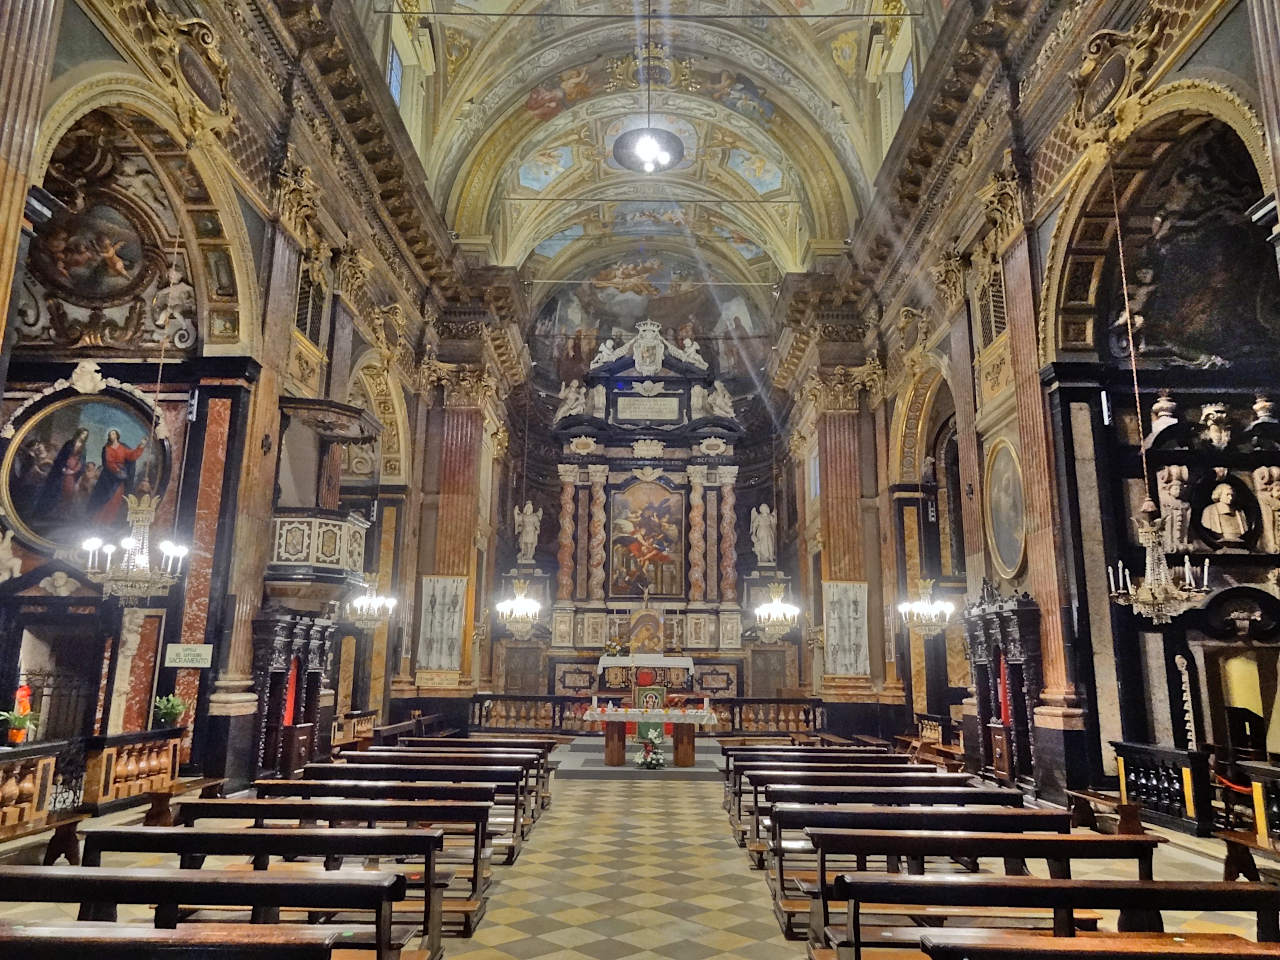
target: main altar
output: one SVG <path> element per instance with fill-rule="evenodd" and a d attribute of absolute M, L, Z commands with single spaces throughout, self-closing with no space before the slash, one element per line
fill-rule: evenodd
<path fill-rule="evenodd" d="M 539 463 L 537 473 L 559 479 L 557 494 L 517 504 L 513 516 L 519 556 L 500 588 L 509 594 L 525 588 L 542 603 L 542 614 L 526 635 L 495 636 L 491 675 L 494 692 L 631 699 L 635 685 L 632 667 L 607 655 L 643 651 L 682 658 L 653 669 L 659 685 L 692 701 L 803 695 L 800 634 L 761 636 L 749 611 L 770 598 L 770 586 L 784 580 L 776 568 L 777 498 L 773 463 L 757 449 L 748 462 L 736 450 L 746 431 L 737 402 L 697 343 L 644 318 L 630 336 L 601 340 L 580 377 L 561 383 L 549 431 L 559 451 L 554 463 Z"/>

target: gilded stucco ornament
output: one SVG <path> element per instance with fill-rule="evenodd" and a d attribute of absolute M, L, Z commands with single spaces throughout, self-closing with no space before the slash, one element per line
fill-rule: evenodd
<path fill-rule="evenodd" d="M 318 187 L 309 167 L 301 163 L 295 148 L 290 143 L 276 175 L 276 210 L 281 221 L 299 241 L 307 268 L 315 281 L 320 282 L 323 276 L 323 256 L 321 235 L 316 222 Z"/>
<path fill-rule="evenodd" d="M 885 371 L 878 359 L 873 356 L 860 366 L 854 367 L 839 365 L 826 372 L 814 372 L 805 382 L 800 395 L 819 412 L 830 412 L 841 411 L 856 412 L 860 409 L 861 395 L 865 392 L 871 406 L 875 406 L 883 398 L 885 385 Z"/>
<path fill-rule="evenodd" d="M 212 134 L 223 135 L 235 121 L 229 94 L 230 66 L 220 51 L 219 39 L 208 22 L 199 18 L 180 19 L 167 12 L 154 0 L 148 0 L 144 9 L 150 54 L 169 88 L 170 100 L 184 134 L 192 144 Z"/>
<path fill-rule="evenodd" d="M 949 313 L 958 309 L 964 301 L 965 293 L 965 262 L 957 253 L 947 253 L 942 256 L 937 263 L 928 270 L 937 294 Z"/>
<path fill-rule="evenodd" d="M 338 292 L 346 297 L 354 304 L 358 302 L 363 293 L 372 264 L 370 260 L 362 254 L 357 246 L 350 240 L 338 251 L 334 261 L 335 277 Z"/>
<path fill-rule="evenodd" d="M 1165 30 L 1165 16 L 1162 11 L 1152 10 L 1143 14 L 1129 32 L 1103 30 L 1093 35 L 1087 43 L 1081 66 L 1070 78 L 1075 91 L 1075 102 L 1071 114 L 1071 124 L 1082 144 L 1101 142 L 1116 144 L 1125 141 L 1138 129 L 1142 114 L 1137 97 L 1157 59 L 1159 45 Z"/>

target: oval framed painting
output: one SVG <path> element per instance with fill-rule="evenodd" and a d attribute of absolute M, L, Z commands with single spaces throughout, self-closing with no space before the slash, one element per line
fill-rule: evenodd
<path fill-rule="evenodd" d="M 999 438 L 990 447 L 987 456 L 984 480 L 984 515 L 986 536 L 997 572 L 1006 579 L 1014 577 L 1023 567 L 1026 549 L 1026 509 L 1022 473 L 1016 449 L 1006 438 Z"/>
<path fill-rule="evenodd" d="M 127 530 L 125 496 L 148 493 L 162 497 L 169 478 L 170 456 L 167 442 L 155 437 L 148 412 L 135 403 L 105 393 L 58 398 L 28 413 L 6 448 L 1 466 L 3 506 L 21 538 L 34 545 L 49 548 L 76 548 L 89 535 L 111 536 Z"/>

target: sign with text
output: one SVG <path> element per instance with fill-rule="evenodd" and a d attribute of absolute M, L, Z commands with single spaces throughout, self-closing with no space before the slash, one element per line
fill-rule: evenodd
<path fill-rule="evenodd" d="M 181 668 L 204 669 L 212 667 L 213 645 L 209 644 L 168 644 L 165 649 L 164 666 L 168 668 Z"/>
<path fill-rule="evenodd" d="M 680 408 L 679 397 L 672 396 L 645 397 L 641 396 L 618 396 L 616 404 L 617 417 L 619 420 L 672 422 L 680 420 Z"/>

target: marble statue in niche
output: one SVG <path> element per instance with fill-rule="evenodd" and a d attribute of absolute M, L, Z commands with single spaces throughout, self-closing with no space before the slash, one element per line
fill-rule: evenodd
<path fill-rule="evenodd" d="M 1245 512 L 1235 504 L 1236 493 L 1231 484 L 1222 481 L 1213 488 L 1209 503 L 1201 512 L 1201 523 L 1204 529 L 1216 535 L 1219 541 L 1218 547 L 1243 547 L 1245 535 L 1251 530 L 1250 522 Z"/>
<path fill-rule="evenodd" d="M 750 512 L 750 530 L 757 562 L 762 565 L 773 565 L 776 561 L 776 540 L 777 518 L 766 503 Z"/>
<path fill-rule="evenodd" d="M 561 402 L 554 416 L 554 423 L 567 417 L 581 415 L 586 411 L 587 396 L 586 389 L 579 380 L 573 380 L 567 384 L 563 384 L 558 396 Z"/>
<path fill-rule="evenodd" d="M 705 418 L 708 414 L 708 394 L 706 388 L 700 384 L 694 384 L 690 391 L 690 419 L 695 420 Z"/>
<path fill-rule="evenodd" d="M 1190 539 L 1191 507 L 1188 497 L 1188 486 L 1189 472 L 1186 466 L 1172 465 L 1160 469 L 1158 476 L 1160 507 L 1161 513 L 1166 519 L 1164 534 L 1166 553 L 1186 552 L 1191 549 Z"/>
<path fill-rule="evenodd" d="M 542 509 L 535 510 L 531 501 L 527 501 L 522 510 L 515 507 L 514 524 L 518 548 L 517 562 L 524 564 L 534 562 L 534 555 L 538 544 L 543 513 Z"/>
<path fill-rule="evenodd" d="M 1258 500 L 1262 517 L 1262 532 L 1259 546 L 1266 553 L 1280 553 L 1280 467 L 1258 467 L 1253 473 L 1255 494 Z"/>

